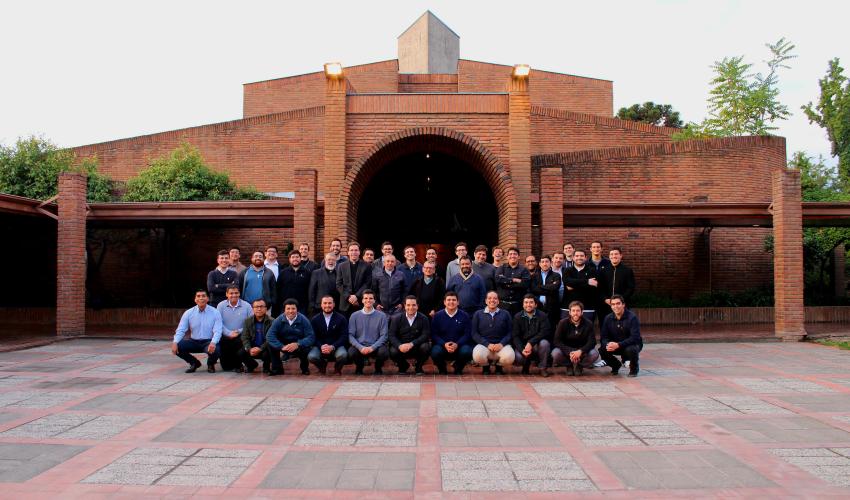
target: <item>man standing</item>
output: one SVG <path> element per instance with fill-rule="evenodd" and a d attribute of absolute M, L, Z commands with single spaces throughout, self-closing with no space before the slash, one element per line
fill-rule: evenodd
<path fill-rule="evenodd" d="M 410 294 L 410 289 L 414 282 L 423 275 L 423 266 L 416 261 L 416 253 L 414 247 L 408 246 L 404 248 L 403 253 L 405 260 L 404 262 L 397 266 L 404 276 L 404 294 Z"/>
<path fill-rule="evenodd" d="M 547 254 L 540 258 L 540 272 L 532 275 L 530 283 L 530 292 L 536 296 L 541 308 L 546 314 L 549 322 L 550 332 L 554 330 L 560 320 L 561 314 L 561 304 L 559 298 L 559 291 L 562 285 L 562 280 L 560 275 L 551 269 L 551 259 Z"/>
<path fill-rule="evenodd" d="M 265 253 L 265 258 L 264 265 L 273 273 L 275 280 L 278 280 L 279 278 L 280 265 L 278 261 L 278 248 L 272 245 L 267 247 Z"/>
<path fill-rule="evenodd" d="M 438 275 L 443 273 L 439 273 L 440 267 L 438 261 L 438 257 L 436 249 L 430 247 L 426 250 L 425 259 L 426 262 L 432 262 Z"/>
<path fill-rule="evenodd" d="M 263 373 L 267 375 L 270 371 L 270 359 L 269 348 L 266 336 L 271 327 L 273 320 L 268 314 L 268 307 L 264 299 L 260 298 L 254 301 L 252 305 L 253 315 L 245 320 L 241 336 L 242 346 L 238 354 L 248 373 L 253 373 L 258 365 L 255 359 L 263 359 Z"/>
<path fill-rule="evenodd" d="M 310 247 L 308 243 L 304 242 L 299 245 L 298 250 L 301 257 L 301 265 L 305 270 L 309 274 L 310 274 L 319 267 L 318 263 L 311 260 L 309 255 Z"/>
<path fill-rule="evenodd" d="M 436 267 L 434 263 L 426 261 L 423 265 L 423 275 L 414 281 L 410 289 L 409 294 L 416 297 L 419 305 L 419 310 L 432 319 L 441 306 L 441 299 L 445 295 L 446 289 L 445 282 L 436 275 Z"/>
<path fill-rule="evenodd" d="M 272 272 L 264 266 L 263 255 L 262 251 L 257 251 L 252 254 L 251 266 L 242 271 L 238 278 L 241 290 L 241 296 L 247 302 L 252 303 L 258 299 L 263 299 L 267 305 L 267 307 L 271 307 L 275 303 L 276 295 L 276 281 Z"/>
<path fill-rule="evenodd" d="M 583 313 L 592 324 L 595 320 L 595 315 L 601 301 L 600 297 L 596 272 L 594 267 L 586 265 L 586 255 L 584 250 L 579 249 L 574 251 L 573 262 L 573 267 L 569 269 L 566 274 L 566 284 L 570 287 L 569 302 L 577 301 L 582 303 L 583 309 Z"/>
<path fill-rule="evenodd" d="M 220 345 L 220 360 L 222 370 L 227 371 L 234 370 L 238 373 L 242 373 L 242 364 L 239 360 L 238 353 L 242 346 L 241 335 L 245 321 L 252 313 L 252 308 L 250 304 L 240 298 L 239 285 L 233 284 L 227 288 L 226 300 L 218 304 L 217 309 L 222 318 L 223 328 Z"/>
<path fill-rule="evenodd" d="M 424 375 L 423 364 L 428 359 L 431 349 L 430 338 L 431 340 L 430 319 L 418 311 L 418 303 L 415 296 L 406 296 L 404 303 L 404 314 L 398 314 L 390 318 L 388 327 L 389 351 L 389 356 L 398 365 L 398 374 L 406 374 L 409 367 L 408 359 L 415 359 L 415 375 Z"/>
<path fill-rule="evenodd" d="M 362 295 L 363 308 L 353 313 L 350 318 L 348 327 L 350 348 L 348 354 L 349 358 L 355 365 L 355 375 L 362 375 L 366 358 L 373 358 L 375 362 L 374 375 L 383 375 L 382 366 L 389 356 L 387 347 L 388 323 L 386 314 L 374 308 L 375 300 L 375 294 L 367 288 Z"/>
<path fill-rule="evenodd" d="M 394 249 L 392 245 L 389 241 L 384 241 L 381 245 L 381 252 L 382 254 L 380 258 L 375 260 L 372 265 L 376 272 L 384 269 L 384 259 L 388 256 L 392 256 Z"/>
<path fill-rule="evenodd" d="M 519 264 L 519 250 L 515 247 L 510 247 L 507 253 L 507 263 L 499 267 L 496 272 L 495 281 L 500 303 L 509 313 L 511 317 L 518 313 L 522 308 L 522 298 L 528 291 L 530 283 L 530 274 L 527 269 Z"/>
<path fill-rule="evenodd" d="M 513 365 L 515 358 L 515 353 L 510 344 L 512 331 L 512 318 L 509 312 L 499 308 L 499 298 L 497 292 L 491 291 L 486 294 L 486 308 L 475 312 L 471 321 L 471 334 L 473 341 L 477 344 L 473 349 L 473 360 L 478 364 L 483 366 L 482 374 L 491 374 L 490 364 L 497 361 L 496 374 L 503 374 L 503 367 Z"/>
<path fill-rule="evenodd" d="M 308 360 L 316 366 L 321 374 L 325 374 L 327 370 L 327 362 L 334 361 L 334 370 L 337 375 L 341 374 L 341 370 L 348 360 L 348 355 L 346 346 L 348 334 L 348 322 L 345 316 L 335 311 L 335 301 L 331 295 L 323 295 L 320 300 L 321 311 L 310 320 L 316 337 L 315 343 L 308 355 Z M 333 254 L 328 254 L 331 258 Z"/>
<path fill-rule="evenodd" d="M 241 263 L 241 252 L 240 247 L 234 246 L 229 249 L 230 265 L 230 269 L 234 270 L 238 276 L 247 266 Z"/>
<path fill-rule="evenodd" d="M 472 358 L 471 320 L 468 314 L 459 309 L 458 295 L 454 292 L 450 291 L 445 293 L 444 304 L 445 308 L 437 313 L 432 320 L 431 333 L 433 344 L 431 351 L 431 357 L 438 370 L 439 374 L 443 375 L 447 374 L 446 361 L 453 361 L 454 375 L 461 375 L 465 366 Z"/>
<path fill-rule="evenodd" d="M 210 303 L 214 308 L 225 299 L 227 288 L 238 280 L 238 274 L 229 267 L 230 263 L 229 252 L 225 250 L 218 251 L 217 260 L 218 267 L 208 273 L 207 280 L 207 288 L 210 299 Z"/>
<path fill-rule="evenodd" d="M 600 353 L 602 358 L 612 369 L 612 375 L 617 375 L 620 368 L 628 359 L 630 363 L 629 377 L 636 377 L 639 371 L 639 354 L 643 346 L 638 317 L 631 311 L 626 309 L 626 304 L 623 297 L 615 294 L 609 301 L 613 312 L 607 315 L 603 323 L 600 336 Z M 620 355 L 622 362 L 616 359 L 615 355 Z"/>
<path fill-rule="evenodd" d="M 628 303 L 631 299 L 635 290 L 635 280 L 633 270 L 621 262 L 622 256 L 621 249 L 617 247 L 613 247 L 609 253 L 611 265 L 603 270 L 599 276 L 600 288 L 605 303 L 610 306 L 612 296 L 619 295 L 624 298 L 624 302 Z"/>
<path fill-rule="evenodd" d="M 566 375 L 571 376 L 581 376 L 583 368 L 592 368 L 599 357 L 599 353 L 596 349 L 596 340 L 593 321 L 588 320 L 583 313 L 583 304 L 578 301 L 574 301 L 569 304 L 569 317 L 564 319 L 558 324 L 554 338 L 554 348 L 551 353 L 553 362 L 566 367 Z"/>
<path fill-rule="evenodd" d="M 375 259 L 375 251 L 370 248 L 365 248 L 363 251 L 362 260 L 370 266 L 370 272 L 373 268 Z"/>
<path fill-rule="evenodd" d="M 492 251 L 493 262 L 493 266 L 498 269 L 504 263 L 503 261 L 504 257 L 504 253 L 501 247 L 494 247 Z"/>
<path fill-rule="evenodd" d="M 350 242 L 348 246 L 348 257 L 347 261 L 337 265 L 337 280 L 336 284 L 340 297 L 340 311 L 349 316 L 361 307 L 362 293 L 370 287 L 372 270 L 369 265 L 360 260 L 360 245 L 356 242 Z"/>
<path fill-rule="evenodd" d="M 526 268 L 529 272 L 530 275 L 534 275 L 538 269 L 538 265 L 537 260 L 535 256 L 530 253 L 525 259 L 525 264 Z"/>
<path fill-rule="evenodd" d="M 308 296 L 311 314 L 322 310 L 321 302 L 323 297 L 327 295 L 332 297 L 335 304 L 338 304 L 340 295 L 337 286 L 337 272 L 336 267 L 337 259 L 334 254 L 328 253 L 325 257 L 322 263 L 322 267 L 314 270 L 311 274 Z"/>
<path fill-rule="evenodd" d="M 483 245 L 478 245 L 474 251 L 474 262 L 472 262 L 472 268 L 474 273 L 481 277 L 484 281 L 486 291 L 495 290 L 495 275 L 496 267 L 486 261 L 488 248 Z"/>
<path fill-rule="evenodd" d="M 545 378 L 549 377 L 548 362 L 551 346 L 549 339 L 551 332 L 547 316 L 541 311 L 537 310 L 537 303 L 533 294 L 527 294 L 523 299 L 523 310 L 513 318 L 512 337 L 515 356 L 514 364 L 522 366 L 522 375 L 528 375 L 530 367 L 532 361 L 537 360 L 541 375 Z"/>
<path fill-rule="evenodd" d="M 335 238 L 330 241 L 329 247 L 329 253 L 333 253 L 337 258 L 337 265 L 338 265 L 346 261 L 347 257 L 345 255 L 341 255 L 342 246 L 342 242 L 340 238 Z"/>
<path fill-rule="evenodd" d="M 174 336 L 172 346 L 172 353 L 189 363 L 190 367 L 185 373 L 193 373 L 201 366 L 201 362 L 190 353 L 208 353 L 207 370 L 210 374 L 215 372 L 215 364 L 220 354 L 219 344 L 222 333 L 222 325 L 221 316 L 215 308 L 208 307 L 209 297 L 206 290 L 198 290 L 195 294 L 194 301 L 196 305 L 183 313 Z M 184 338 L 188 331 L 190 338 Z"/>
<path fill-rule="evenodd" d="M 558 274 L 561 278 L 561 285 L 558 292 L 558 302 L 563 311 L 567 308 L 564 307 L 565 299 L 565 295 L 567 295 L 566 282 L 567 275 L 566 272 L 567 269 L 564 263 L 565 259 L 565 254 L 562 252 L 555 252 L 552 257 L 552 271 Z"/>
<path fill-rule="evenodd" d="M 300 361 L 300 367 L 302 375 L 309 375 L 309 369 L 308 354 L 315 341 L 315 335 L 310 321 L 302 314 L 298 312 L 298 305 L 296 299 L 287 299 L 283 305 L 283 313 L 274 320 L 267 334 L 272 369 L 270 375 L 284 375 L 283 362 L 296 356 Z"/>
<path fill-rule="evenodd" d="M 456 259 L 448 263 L 447 267 L 446 276 L 446 282 L 450 281 L 452 277 L 460 272 L 460 258 L 467 256 L 468 251 L 467 246 L 465 242 L 458 242 L 455 246 L 455 253 L 457 257 Z"/>
<path fill-rule="evenodd" d="M 471 316 L 477 311 L 484 307 L 484 302 L 487 292 L 484 282 L 481 278 L 473 272 L 471 261 L 467 255 L 460 259 L 460 273 L 452 277 L 446 287 L 447 291 L 452 291 L 457 294 L 460 304 L 460 308 Z"/>
<path fill-rule="evenodd" d="M 376 293 L 377 309 L 389 315 L 402 311 L 403 306 L 404 288 L 404 274 L 396 268 L 396 258 L 391 254 L 383 256 L 383 262 L 384 268 L 380 271 L 376 271 L 373 275 L 372 288 Z"/>
<path fill-rule="evenodd" d="M 571 242 L 568 242 L 563 245 L 563 252 L 565 256 L 565 266 L 570 269 L 573 265 L 573 260 L 575 248 Z"/>
<path fill-rule="evenodd" d="M 296 250 L 291 250 L 288 255 L 289 265 L 282 269 L 277 282 L 278 288 L 278 301 L 282 302 L 289 299 L 295 299 L 299 307 L 306 311 L 308 307 L 309 301 L 308 297 L 310 280 L 311 275 L 301 265 L 301 254 Z"/>
<path fill-rule="evenodd" d="M 601 276 L 602 271 L 610 266 L 611 264 L 610 260 L 602 255 L 603 248 L 601 242 L 597 241 L 593 241 L 590 248 L 591 252 L 591 257 L 587 264 L 595 268 L 597 276 Z"/>

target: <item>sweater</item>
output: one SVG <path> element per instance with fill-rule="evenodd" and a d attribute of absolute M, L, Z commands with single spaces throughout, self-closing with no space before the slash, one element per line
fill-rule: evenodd
<path fill-rule="evenodd" d="M 613 312 L 607 315 L 603 322 L 600 335 L 600 345 L 604 349 L 608 342 L 616 342 L 622 347 L 627 347 L 636 344 L 639 348 L 643 347 L 639 321 L 636 315 L 631 311 L 626 309 L 619 320 Z"/>
<path fill-rule="evenodd" d="M 226 298 L 226 290 L 229 285 L 237 283 L 238 275 L 235 271 L 228 269 L 223 273 L 217 268 L 208 273 L 207 280 L 207 288 L 210 300 L 210 305 L 215 307 Z"/>
<path fill-rule="evenodd" d="M 312 317 L 311 322 L 315 336 L 315 341 L 314 345 L 320 347 L 327 344 L 337 348 L 345 345 L 348 339 L 348 321 L 345 316 L 337 312 L 332 312 L 330 322 L 326 323 L 324 313 L 320 311 L 319 313 Z"/>
<path fill-rule="evenodd" d="M 485 287 L 486 291 L 495 290 L 495 277 L 496 267 L 486 261 L 480 264 L 473 262 L 472 265 L 473 272 L 478 275 L 484 280 Z"/>
<path fill-rule="evenodd" d="M 460 307 L 466 310 L 471 309 L 483 309 L 484 305 L 484 301 L 487 293 L 483 279 L 472 272 L 466 279 L 460 272 L 450 279 L 446 287 L 447 291 L 453 291 L 457 293 Z"/>
<path fill-rule="evenodd" d="M 536 345 L 542 340 L 547 339 L 550 335 L 550 327 L 548 317 L 541 311 L 535 309 L 534 313 L 530 319 L 524 310 L 516 314 L 513 319 L 512 332 L 513 347 L 519 351 L 522 351 L 527 343 Z"/>
<path fill-rule="evenodd" d="M 471 335 L 473 340 L 478 344 L 484 345 L 493 344 L 499 344 L 506 346 L 510 344 L 513 322 L 510 314 L 507 310 L 501 309 L 497 309 L 496 313 L 492 315 L 486 310 L 480 310 L 475 312 L 472 318 L 471 325 Z"/>
<path fill-rule="evenodd" d="M 424 277 L 420 277 L 415 280 L 409 290 L 409 294 L 417 297 L 419 304 L 419 310 L 428 315 L 433 311 L 437 311 L 442 308 L 442 303 L 446 290 L 445 282 L 441 278 L 434 276 L 430 283 L 426 284 Z"/>
<path fill-rule="evenodd" d="M 443 347 L 446 342 L 456 342 L 459 346 L 468 345 L 472 343 L 471 330 L 471 318 L 467 313 L 460 309 L 458 309 L 453 317 L 449 316 L 445 309 L 437 312 L 431 322 L 431 336 L 435 346 Z"/>
<path fill-rule="evenodd" d="M 582 316 L 578 325 L 573 324 L 570 318 L 566 318 L 560 321 L 557 326 L 554 338 L 554 347 L 560 349 L 562 353 L 567 354 L 572 351 L 580 349 L 583 354 L 587 354 L 596 347 L 596 340 L 593 323 Z"/>
<path fill-rule="evenodd" d="M 294 342 L 298 343 L 299 348 L 309 348 L 314 345 L 315 335 L 309 320 L 302 313 L 297 313 L 296 317 L 291 326 L 284 313 L 277 317 L 272 324 L 266 336 L 267 341 L 270 347 L 279 351 L 284 346 L 290 343 Z"/>
<path fill-rule="evenodd" d="M 374 310 L 370 313 L 366 313 L 362 310 L 355 311 L 349 319 L 348 329 L 349 335 L 349 341 L 352 346 L 359 350 L 365 347 L 370 347 L 377 349 L 383 346 L 387 343 L 388 331 L 388 324 L 387 315 L 380 311 Z"/>
<path fill-rule="evenodd" d="M 398 314 L 391 317 L 389 321 L 388 332 L 388 337 L 390 345 L 397 348 L 402 344 L 411 343 L 416 347 L 429 341 L 431 336 L 430 323 L 429 318 L 421 313 L 417 312 L 412 324 L 408 322 L 406 313 Z"/>
<path fill-rule="evenodd" d="M 396 266 L 396 270 L 401 272 L 404 277 L 404 289 L 403 294 L 407 296 L 414 282 L 419 278 L 423 276 L 423 265 L 417 262 L 412 268 L 408 266 L 406 262 L 401 262 Z"/>

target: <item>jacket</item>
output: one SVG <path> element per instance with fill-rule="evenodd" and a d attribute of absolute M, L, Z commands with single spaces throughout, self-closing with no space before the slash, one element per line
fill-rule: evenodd
<path fill-rule="evenodd" d="M 382 306 L 384 312 L 391 314 L 396 311 L 396 306 L 402 304 L 405 290 L 404 274 L 397 268 L 389 275 L 383 269 L 374 271 L 372 279 L 372 288 L 375 293 L 375 297 L 376 303 Z"/>
<path fill-rule="evenodd" d="M 298 308 L 306 313 L 309 305 L 308 293 L 311 274 L 303 267 L 299 266 L 297 270 L 291 266 L 286 266 L 280 270 L 277 284 L 278 294 L 277 299 L 281 304 L 288 299 L 294 299 L 298 301 Z"/>
<path fill-rule="evenodd" d="M 459 307 L 465 310 L 480 309 L 484 309 L 484 302 L 487 291 L 483 279 L 478 275 L 472 272 L 465 280 L 461 272 L 455 275 L 448 282 L 446 287 L 447 291 L 453 291 L 458 294 L 459 303 Z"/>
<path fill-rule="evenodd" d="M 526 267 L 518 263 L 516 267 L 512 268 L 509 264 L 504 264 L 497 269 L 495 275 L 496 288 L 501 302 L 508 302 L 515 303 L 520 302 L 529 289 L 531 276 Z M 520 279 L 520 282 L 513 282 L 514 277 Z"/>
<path fill-rule="evenodd" d="M 621 263 L 618 265 L 605 268 L 599 276 L 600 294 L 603 299 L 608 299 L 617 294 L 623 296 L 627 305 L 628 305 L 635 291 L 635 279 L 634 274 L 631 268 Z"/>
<path fill-rule="evenodd" d="M 331 315 L 330 322 L 326 323 L 323 312 L 321 311 L 313 317 L 310 322 L 314 332 L 315 337 L 314 346 L 320 347 L 325 344 L 331 345 L 335 348 L 345 346 L 348 340 L 348 319 L 343 315 L 334 311 Z"/>
<path fill-rule="evenodd" d="M 270 310 L 276 303 L 276 299 L 277 295 L 276 290 L 276 280 L 273 273 L 270 269 L 264 267 L 262 281 L 262 288 L 263 298 Z M 243 270 L 238 276 L 238 283 L 242 298 L 245 298 L 246 284 L 246 276 L 248 271 L 254 267 L 252 266 Z"/>
<path fill-rule="evenodd" d="M 596 287 L 589 285 L 588 280 L 594 278 L 598 280 L 596 269 L 594 266 L 586 264 L 580 272 L 576 267 L 572 267 L 567 270 L 565 279 L 566 285 L 573 289 L 566 291 L 564 299 L 565 306 L 575 299 L 582 302 L 585 310 L 595 310 L 598 306 L 601 300 L 599 282 Z"/>
<path fill-rule="evenodd" d="M 410 289 L 415 281 L 423 276 L 423 265 L 417 262 L 412 269 L 404 261 L 397 263 L 396 270 L 401 272 L 404 277 L 404 289 L 403 294 L 405 295 L 409 294 Z"/>
<path fill-rule="evenodd" d="M 334 297 L 334 301 L 337 311 L 340 307 L 340 295 L 336 285 L 337 283 L 337 274 L 336 269 L 330 271 L 324 267 L 314 270 L 311 274 L 308 292 L 308 299 L 311 312 L 316 312 L 321 310 L 321 298 L 326 295 L 330 295 Z"/>
<path fill-rule="evenodd" d="M 512 334 L 513 346 L 518 351 L 522 351 L 527 343 L 536 345 L 542 340 L 547 339 L 550 335 L 551 331 L 547 315 L 541 311 L 535 310 L 533 316 L 529 319 L 524 310 L 515 315 L 513 319 Z"/>
<path fill-rule="evenodd" d="M 442 304 L 446 289 L 445 282 L 439 277 L 435 275 L 431 283 L 426 285 L 424 280 L 424 276 L 416 279 L 409 290 L 409 294 L 416 296 L 419 302 L 419 310 L 428 315 L 433 311 L 438 311 L 442 308 Z"/>
<path fill-rule="evenodd" d="M 254 346 L 253 341 L 256 333 L 255 328 L 255 317 L 252 315 L 246 319 L 243 325 L 243 329 L 241 334 L 240 339 L 245 350 L 248 351 Z M 266 315 L 263 321 L 264 341 L 260 347 L 262 349 L 268 349 L 268 333 L 274 320 L 268 315 Z"/>
<path fill-rule="evenodd" d="M 267 334 L 267 342 L 272 349 L 281 350 L 284 345 L 294 342 L 298 342 L 299 348 L 309 348 L 314 345 L 315 335 L 309 320 L 302 313 L 297 313 L 296 317 L 291 326 L 284 313 L 277 317 L 272 324 Z"/>
<path fill-rule="evenodd" d="M 613 312 L 607 315 L 603 322 L 600 335 L 600 346 L 604 349 L 608 342 L 616 342 L 622 347 L 627 347 L 631 345 L 636 345 L 642 349 L 643 345 L 638 317 L 631 311 L 625 308 L 622 318 L 618 319 Z"/>
<path fill-rule="evenodd" d="M 388 336 L 390 345 L 397 348 L 402 344 L 410 342 L 416 347 L 429 341 L 431 336 L 430 321 L 428 317 L 421 313 L 417 312 L 412 324 L 408 323 L 407 317 L 405 313 L 398 314 L 391 317 L 389 321 Z"/>
<path fill-rule="evenodd" d="M 351 305 L 348 301 L 348 297 L 353 294 L 357 297 L 358 301 L 362 299 L 362 293 L 371 286 L 371 275 L 372 269 L 370 265 L 361 260 L 354 263 L 349 260 L 347 260 L 338 264 L 336 268 L 336 286 L 340 296 L 339 307 L 340 311 L 348 311 Z"/>
<path fill-rule="evenodd" d="M 596 340 L 593 323 L 582 316 L 578 325 L 574 325 L 569 317 L 562 320 L 557 326 L 553 341 L 554 347 L 560 349 L 563 354 L 567 355 L 572 351 L 580 349 L 583 354 L 587 354 L 596 347 Z"/>
<path fill-rule="evenodd" d="M 540 307 L 545 311 L 550 312 L 556 310 L 560 314 L 559 290 L 562 283 L 562 279 L 560 275 L 550 268 L 544 281 L 542 272 L 534 273 L 531 278 L 530 283 L 530 293 L 534 294 L 536 298 L 543 296 L 545 297 L 545 304 Z"/>

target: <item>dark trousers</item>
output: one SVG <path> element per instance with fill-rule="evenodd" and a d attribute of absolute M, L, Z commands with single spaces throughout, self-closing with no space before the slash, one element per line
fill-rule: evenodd
<path fill-rule="evenodd" d="M 221 369 L 227 371 L 232 370 L 238 366 L 241 362 L 238 353 L 243 347 L 243 345 L 240 337 L 230 338 L 223 335 L 219 344 L 221 352 L 220 357 Z"/>
<path fill-rule="evenodd" d="M 321 351 L 320 346 L 313 346 L 308 355 L 308 360 L 318 367 L 326 367 L 328 362 L 334 362 L 336 367 L 340 367 L 344 365 L 348 362 L 348 353 L 345 347 L 341 346 L 333 349 L 330 353 L 324 355 Z"/>
<path fill-rule="evenodd" d="M 400 351 L 397 347 L 393 346 L 389 347 L 389 353 L 390 359 L 397 364 L 400 373 L 408 370 L 409 366 L 408 359 L 415 359 L 416 366 L 419 370 L 427 360 L 430 354 L 431 348 L 431 342 L 426 342 L 417 346 L 413 346 L 408 352 L 404 353 Z"/>
<path fill-rule="evenodd" d="M 241 361 L 250 372 L 258 367 L 257 359 L 262 359 L 263 365 L 263 371 L 265 372 L 269 371 L 270 365 L 270 356 L 268 347 L 261 349 L 260 353 L 255 357 L 251 356 L 250 352 L 245 350 L 244 347 L 237 352 L 238 356 Z"/>
<path fill-rule="evenodd" d="M 308 356 L 310 348 L 300 346 L 293 352 L 285 352 L 269 346 L 271 365 L 272 371 L 279 374 L 283 372 L 283 362 L 293 358 L 298 358 L 300 362 L 300 368 L 302 372 L 308 371 L 309 367 Z"/>
<path fill-rule="evenodd" d="M 459 345 L 453 353 L 450 353 L 446 350 L 444 345 L 434 345 L 431 350 L 431 357 L 439 372 L 442 373 L 446 372 L 446 367 L 447 361 L 453 361 L 453 368 L 456 373 L 462 372 L 464 368 L 472 359 L 472 346 L 468 345 Z"/>
<path fill-rule="evenodd" d="M 388 349 L 386 345 L 372 351 L 368 356 L 364 356 L 356 347 L 350 347 L 348 351 L 348 359 L 354 363 L 357 371 L 362 371 L 365 361 L 367 357 L 375 360 L 375 369 L 378 370 L 382 369 L 384 362 L 388 359 L 389 355 Z"/>
<path fill-rule="evenodd" d="M 178 344 L 178 351 L 176 355 L 191 365 L 201 365 L 200 361 L 190 353 L 208 353 L 207 349 L 211 342 L 211 339 L 201 340 L 197 340 L 189 338 L 183 338 Z M 219 357 L 221 352 L 219 343 L 212 354 L 208 354 L 207 365 L 214 366 Z"/>
<path fill-rule="evenodd" d="M 632 345 L 625 347 L 621 347 L 614 351 L 607 351 L 605 345 L 601 345 L 599 351 L 601 357 L 612 370 L 618 370 L 626 360 L 630 361 L 630 372 L 637 372 L 639 365 L 639 354 L 641 347 L 636 345 Z M 622 361 L 616 359 L 617 354 L 620 356 Z"/>

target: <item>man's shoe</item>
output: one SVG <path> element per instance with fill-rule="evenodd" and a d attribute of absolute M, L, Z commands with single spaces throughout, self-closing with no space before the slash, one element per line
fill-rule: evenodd
<path fill-rule="evenodd" d="M 615 367 L 617 368 L 612 368 L 611 375 L 613 376 L 617 376 L 619 373 L 619 367 Z"/>
<path fill-rule="evenodd" d="M 636 372 L 630 371 L 627 376 L 633 378 L 638 376 L 638 372 Z"/>
<path fill-rule="evenodd" d="M 214 365 L 208 365 L 207 370 L 208 373 L 215 373 L 216 370 L 215 369 Z"/>
<path fill-rule="evenodd" d="M 320 364 L 317 366 L 319 374 L 325 375 L 327 372 L 327 365 L 325 364 Z"/>
<path fill-rule="evenodd" d="M 363 375 L 363 368 L 361 367 L 357 367 L 355 370 L 354 374 L 357 375 Z"/>
<path fill-rule="evenodd" d="M 246 368 L 246 373 L 251 374 L 256 370 L 256 367 L 252 367 L 250 368 Z"/>
<path fill-rule="evenodd" d="M 236 373 L 242 373 L 246 370 L 240 365 L 236 367 L 235 367 L 233 371 Z"/>
<path fill-rule="evenodd" d="M 550 373 L 547 368 L 541 368 L 540 373 L 543 376 L 541 377 L 548 378 L 550 375 Z"/>
<path fill-rule="evenodd" d="M 529 375 L 530 372 L 529 367 L 525 366 L 522 367 L 521 374 L 524 375 Z M 499 368 L 501 368 L 500 366 Z"/>
<path fill-rule="evenodd" d="M 447 375 L 448 373 L 448 372 L 446 368 L 439 368 L 438 370 L 438 374 L 441 375 Z"/>
<path fill-rule="evenodd" d="M 504 375 L 504 371 L 502 366 L 500 365 L 496 365 L 495 369 L 495 373 L 498 375 Z"/>
<path fill-rule="evenodd" d="M 581 376 L 583 372 L 583 366 L 579 363 L 577 363 L 574 367 L 574 371 L 576 376 Z"/>
<path fill-rule="evenodd" d="M 201 367 L 203 365 L 199 362 L 197 362 L 190 365 L 190 367 L 184 372 L 187 373 L 194 373 L 197 369 Z"/>
<path fill-rule="evenodd" d="M 275 376 L 280 376 L 284 375 L 283 371 L 270 370 L 268 373 L 269 378 L 270 377 Z"/>
<path fill-rule="evenodd" d="M 382 368 L 375 368 L 373 375 L 378 376 L 383 374 Z"/>
<path fill-rule="evenodd" d="M 308 376 L 310 373 L 309 369 L 302 369 L 301 371 L 302 375 Z"/>
<path fill-rule="evenodd" d="M 565 369 L 565 372 L 566 376 L 573 376 L 575 375 L 574 370 L 574 366 L 572 365 L 567 365 Z"/>
<path fill-rule="evenodd" d="M 343 366 L 341 363 L 335 363 L 334 369 L 334 373 L 337 375 L 341 375 L 342 370 Z"/>
<path fill-rule="evenodd" d="M 490 375 L 491 373 L 491 368 L 489 365 L 485 365 L 487 366 L 482 367 L 482 375 Z"/>
<path fill-rule="evenodd" d="M 415 365 L 415 375 L 420 376 L 424 375 L 425 373 L 423 368 L 421 365 L 417 365 L 416 367 Z"/>

